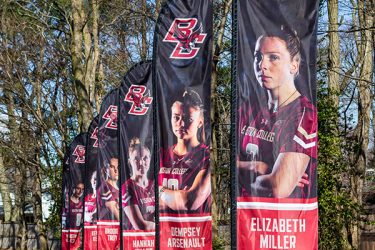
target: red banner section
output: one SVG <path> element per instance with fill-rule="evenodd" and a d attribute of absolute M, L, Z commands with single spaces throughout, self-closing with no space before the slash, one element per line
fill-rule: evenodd
<path fill-rule="evenodd" d="M 72 250 L 79 249 L 80 245 L 80 230 L 77 230 L 72 229 L 68 230 L 62 230 L 62 244 L 61 249 L 64 250 Z"/>
<path fill-rule="evenodd" d="M 237 198 L 237 229 L 238 233 L 237 244 L 238 249 L 307 249 L 312 250 L 317 249 L 318 241 L 318 206 L 317 199 L 284 199 L 262 198 Z"/>
<path fill-rule="evenodd" d="M 85 222 L 84 229 L 84 249 L 87 250 L 96 250 L 98 239 L 97 225 L 93 225 L 87 224 Z"/>
<path fill-rule="evenodd" d="M 98 239 L 98 249 L 120 249 L 120 224 L 119 222 L 109 221 L 98 221 L 97 224 L 97 231 L 100 236 Z"/>
<path fill-rule="evenodd" d="M 197 215 L 187 214 L 180 214 L 177 218 L 177 214 L 160 214 L 160 249 L 212 249 L 212 219 L 210 214 L 201 214 Z"/>
<path fill-rule="evenodd" d="M 123 234 L 123 249 L 132 250 L 154 250 L 155 248 L 155 231 L 151 230 L 150 231 L 140 230 L 124 230 L 122 236 Z"/>

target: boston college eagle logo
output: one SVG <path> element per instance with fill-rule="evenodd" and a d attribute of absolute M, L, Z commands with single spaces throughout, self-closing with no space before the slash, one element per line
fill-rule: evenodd
<path fill-rule="evenodd" d="M 144 115 L 146 114 L 153 99 L 150 95 L 150 91 L 149 90 L 147 94 L 145 94 L 146 90 L 146 86 L 140 85 L 131 85 L 130 89 L 126 95 L 124 100 L 128 102 L 132 103 L 132 105 L 128 113 L 130 114 L 137 115 Z"/>
<path fill-rule="evenodd" d="M 77 157 L 74 162 L 80 164 L 85 163 L 85 146 L 81 145 L 77 145 L 73 152 L 72 156 L 77 156 Z"/>
<path fill-rule="evenodd" d="M 106 119 L 107 121 L 105 125 L 105 128 L 112 129 L 116 130 L 117 128 L 117 106 L 113 105 L 110 105 L 107 110 L 103 116 L 103 119 Z"/>
<path fill-rule="evenodd" d="M 93 143 L 93 147 L 98 147 L 98 135 L 97 137 L 98 131 L 98 127 L 96 127 L 92 133 L 90 137 L 90 138 L 95 140 L 94 145 Z"/>
<path fill-rule="evenodd" d="M 202 33 L 202 24 L 197 25 L 199 21 L 195 18 L 176 18 L 173 22 L 166 35 L 162 42 L 170 42 L 177 43 L 170 57 L 174 59 L 190 59 L 194 58 L 197 54 L 200 48 L 195 45 L 203 43 L 207 35 L 206 33 Z"/>

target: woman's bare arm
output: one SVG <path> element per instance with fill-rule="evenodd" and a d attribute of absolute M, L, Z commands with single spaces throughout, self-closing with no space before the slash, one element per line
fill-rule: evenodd
<path fill-rule="evenodd" d="M 129 219 L 133 227 L 137 230 L 154 230 L 155 228 L 155 223 L 151 221 L 144 220 L 143 216 L 140 210 L 138 205 L 129 205 L 124 208 L 125 213 Z"/>
<path fill-rule="evenodd" d="M 174 210 L 195 210 L 199 208 L 206 200 L 211 193 L 210 172 L 211 171 L 207 170 L 200 170 L 194 181 L 192 185 L 189 189 L 179 190 L 172 190 L 163 188 L 159 189 L 161 202 L 170 208 Z"/>
<path fill-rule="evenodd" d="M 255 181 L 252 185 L 252 194 L 263 196 L 265 194 L 269 194 L 275 197 L 279 198 L 288 197 L 292 193 L 296 186 L 299 186 L 301 182 L 301 177 L 306 176 L 305 173 L 306 169 L 311 158 L 307 154 L 293 152 L 288 152 L 284 153 L 281 153 L 276 160 L 275 164 L 270 174 L 258 176 Z"/>

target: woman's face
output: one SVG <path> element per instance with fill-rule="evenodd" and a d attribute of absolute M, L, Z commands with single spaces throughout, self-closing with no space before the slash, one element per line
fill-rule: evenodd
<path fill-rule="evenodd" d="M 146 175 L 148 171 L 150 166 L 151 157 L 150 156 L 150 151 L 144 147 L 140 147 L 140 148 L 133 150 L 129 155 L 129 160 L 132 170 L 132 175 L 135 176 L 141 176 Z"/>
<path fill-rule="evenodd" d="M 171 110 L 172 112 L 171 121 L 173 132 L 178 139 L 189 140 L 197 136 L 198 129 L 203 125 L 203 121 L 200 110 L 192 107 L 185 108 L 181 102 L 175 102 L 172 106 Z"/>
<path fill-rule="evenodd" d="M 82 183 L 78 183 L 74 189 L 73 197 L 74 195 L 76 198 L 80 198 L 83 194 L 84 190 L 84 184 Z"/>
<path fill-rule="evenodd" d="M 258 81 L 261 86 L 269 90 L 273 90 L 286 84 L 290 83 L 294 83 L 294 75 L 298 72 L 299 64 L 298 60 L 296 58 L 292 59 L 290 54 L 286 46 L 286 42 L 281 39 L 277 37 L 260 37 L 256 44 L 254 55 L 254 71 L 256 75 Z"/>
<path fill-rule="evenodd" d="M 118 159 L 116 158 L 111 158 L 110 162 L 109 171 L 109 175 L 110 179 L 117 181 L 118 179 Z"/>

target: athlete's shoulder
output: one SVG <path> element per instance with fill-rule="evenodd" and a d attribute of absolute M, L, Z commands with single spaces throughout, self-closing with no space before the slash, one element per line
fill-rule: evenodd
<path fill-rule="evenodd" d="M 300 110 L 305 110 L 303 111 L 307 112 L 317 113 L 317 110 L 315 106 L 307 97 L 302 95 L 299 99 L 299 106 Z"/>
<path fill-rule="evenodd" d="M 129 178 L 128 181 L 127 179 L 123 185 L 123 190 L 125 191 L 129 191 L 131 189 L 133 190 L 135 186 L 135 181 L 133 179 Z"/>
<path fill-rule="evenodd" d="M 201 144 L 197 147 L 201 150 L 208 150 L 209 148 L 209 146 L 204 143 L 199 143 Z"/>
<path fill-rule="evenodd" d="M 197 155 L 206 155 L 208 154 L 209 156 L 210 151 L 209 146 L 208 146 L 204 143 L 200 143 L 200 144 L 191 150 L 190 155 L 192 157 L 197 157 Z"/>

